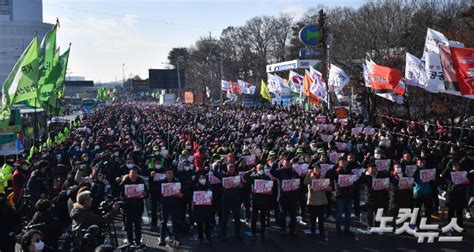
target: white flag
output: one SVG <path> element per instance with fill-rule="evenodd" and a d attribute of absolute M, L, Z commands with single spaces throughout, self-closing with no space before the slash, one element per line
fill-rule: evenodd
<path fill-rule="evenodd" d="M 428 28 L 425 43 L 423 58 L 425 58 L 425 54 L 429 52 L 435 53 L 439 54 L 439 50 L 438 45 L 449 45 L 449 42 L 447 38 L 441 33 L 430 28 Z"/>
<path fill-rule="evenodd" d="M 280 76 L 271 74 L 268 73 L 267 76 L 267 87 L 270 92 L 275 94 L 282 95 L 290 95 L 291 93 L 290 89 L 288 87 Z"/>
<path fill-rule="evenodd" d="M 304 77 L 295 72 L 290 70 L 288 83 L 290 87 L 290 90 L 294 93 L 300 94 L 301 97 L 302 85 Z"/>
<path fill-rule="evenodd" d="M 417 87 L 426 88 L 427 82 L 427 77 L 425 69 L 425 66 L 422 61 L 413 55 L 407 52 L 406 55 L 406 59 L 405 78 L 406 84 Z"/>
<path fill-rule="evenodd" d="M 344 72 L 344 70 L 332 64 L 330 65 L 329 78 L 329 87 L 331 92 L 336 92 L 334 93 L 338 94 L 342 93 L 342 89 L 349 83 L 350 79 L 348 75 Z"/>
<path fill-rule="evenodd" d="M 426 75 L 427 75 L 427 81 L 426 90 L 433 93 L 443 92 L 445 91 L 444 82 L 444 75 L 441 64 L 441 59 L 439 53 L 431 52 L 425 52 L 424 55 Z"/>
<path fill-rule="evenodd" d="M 229 91 L 230 89 L 230 83 L 228 81 L 222 80 L 221 81 L 221 91 Z"/>
<path fill-rule="evenodd" d="M 311 66 L 310 67 L 310 74 L 313 80 L 313 82 L 310 87 L 310 92 L 317 97 L 322 100 L 326 102 L 328 101 L 328 94 L 326 86 L 326 84 L 323 79 L 322 74 Z"/>

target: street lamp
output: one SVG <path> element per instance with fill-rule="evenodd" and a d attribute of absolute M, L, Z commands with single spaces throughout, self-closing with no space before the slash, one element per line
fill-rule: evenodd
<path fill-rule="evenodd" d="M 220 61 L 220 76 L 221 81 L 222 81 L 224 77 L 223 72 L 223 57 L 214 55 L 209 55 L 211 56 L 207 56 L 206 59 L 208 61 Z M 220 93 L 220 97 L 222 103 L 223 97 L 222 91 L 221 90 Z M 220 88 L 221 87 L 218 87 L 218 91 Z M 220 83 L 219 84 L 220 86 Z"/>

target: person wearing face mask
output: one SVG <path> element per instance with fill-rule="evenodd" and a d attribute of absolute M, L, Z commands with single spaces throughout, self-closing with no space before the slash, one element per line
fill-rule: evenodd
<path fill-rule="evenodd" d="M 420 213 L 423 205 L 424 209 L 424 215 L 427 219 L 427 223 L 430 224 L 431 222 L 431 217 L 433 209 L 433 199 L 432 186 L 431 182 L 425 182 L 421 181 L 420 176 L 420 170 L 426 169 L 426 165 L 424 157 L 419 157 L 416 161 L 416 170 L 413 176 L 414 178 L 413 196 L 414 200 L 414 208 L 420 208 Z M 421 213 L 417 216 L 417 225 L 419 225 L 421 217 Z"/>
<path fill-rule="evenodd" d="M 272 193 L 267 194 L 263 193 L 257 193 L 253 187 L 252 194 L 252 216 L 251 223 L 252 239 L 255 240 L 256 238 L 257 226 L 257 222 L 259 215 L 261 225 L 260 234 L 263 240 L 265 238 L 266 220 L 271 205 L 272 199 Z M 248 171 L 243 176 L 246 182 L 254 187 L 255 180 L 264 180 L 271 181 L 271 178 L 265 174 L 264 168 L 264 164 L 258 164 L 255 168 Z"/>
<path fill-rule="evenodd" d="M 298 202 L 298 197 L 300 193 L 300 187 L 297 188 L 299 189 L 287 191 L 282 188 L 283 181 L 287 180 L 300 179 L 299 175 L 292 169 L 291 159 L 289 155 L 283 157 L 281 163 L 282 163 L 281 167 L 278 163 L 270 161 L 269 165 L 271 166 L 270 174 L 278 180 L 278 194 L 277 199 L 279 204 L 280 210 L 280 226 L 282 237 L 286 237 L 286 216 L 289 215 L 290 219 L 289 227 L 291 236 L 296 236 L 296 213 Z"/>
<path fill-rule="evenodd" d="M 184 234 L 188 233 L 193 222 L 192 216 L 192 200 L 193 194 L 192 189 L 195 172 L 192 163 L 188 160 L 183 161 L 183 170 L 177 172 L 177 177 L 181 184 L 181 190 L 183 194 L 180 203 L 181 204 L 180 209 L 179 224 L 180 222 L 180 229 Z M 187 212 L 189 214 L 190 218 L 189 222 L 186 221 L 186 216 Z"/>
<path fill-rule="evenodd" d="M 205 232 L 206 240 L 211 244 L 211 230 L 210 226 L 213 213 L 212 204 L 210 205 L 193 205 L 193 217 L 196 222 L 197 226 L 199 243 L 202 244 L 204 240 L 204 234 Z M 194 184 L 193 191 L 211 191 L 210 185 L 207 178 L 206 174 L 201 172 L 195 179 Z"/>
<path fill-rule="evenodd" d="M 161 200 L 161 211 L 162 209 L 161 218 L 161 224 L 160 239 L 159 246 L 166 246 L 166 238 L 168 233 L 168 229 L 167 224 L 169 218 L 171 215 L 172 226 L 174 238 L 175 241 L 179 242 L 180 235 L 179 224 L 180 207 L 181 203 L 181 199 L 183 195 L 182 192 L 178 193 L 177 195 L 167 196 L 162 195 L 161 186 L 164 183 L 177 183 L 181 182 L 175 177 L 174 169 L 168 168 L 165 172 L 165 178 L 160 181 L 159 189 L 159 193 Z"/>
<path fill-rule="evenodd" d="M 454 216 L 458 219 L 456 219 L 458 226 L 464 228 L 463 221 L 463 211 L 467 206 L 467 201 L 466 196 L 468 184 L 455 184 L 452 179 L 451 172 L 457 172 L 462 171 L 458 160 L 453 160 L 443 172 L 440 176 L 443 180 L 446 187 L 446 205 L 448 208 L 448 217 L 449 223 Z"/>
<path fill-rule="evenodd" d="M 44 250 L 45 246 L 43 239 L 43 235 L 39 230 L 33 229 L 27 232 L 22 236 L 21 243 L 21 248 L 23 252 L 39 252 Z"/>
<path fill-rule="evenodd" d="M 375 163 L 371 163 L 367 166 L 367 170 L 361 177 L 360 182 L 365 185 L 366 189 L 367 222 L 368 225 L 367 230 L 367 234 L 371 234 L 371 229 L 374 225 L 374 216 L 379 208 L 384 209 L 384 213 L 387 213 L 388 207 L 388 190 L 377 190 L 373 188 L 373 180 L 375 179 L 388 178 L 388 174 L 384 171 L 378 171 Z"/>
<path fill-rule="evenodd" d="M 81 149 L 81 148 L 78 142 L 74 142 L 72 146 L 69 148 L 68 152 L 71 157 L 80 156 L 82 154 Z"/>
<path fill-rule="evenodd" d="M 155 158 L 154 163 L 154 168 L 151 170 L 149 169 L 150 172 L 148 181 L 149 183 L 150 196 L 151 208 L 151 231 L 157 231 L 157 223 L 158 219 L 157 215 L 158 211 L 157 212 L 159 205 L 160 207 L 160 191 L 159 187 L 160 185 L 159 181 L 163 178 L 165 169 L 162 165 L 161 161 Z"/>
<path fill-rule="evenodd" d="M 240 196 L 240 190 L 242 186 L 241 182 L 237 187 L 229 188 L 223 188 L 222 197 L 222 222 L 220 223 L 221 227 L 221 237 L 223 241 L 227 240 L 226 234 L 227 232 L 227 223 L 231 210 L 232 212 L 235 228 L 235 238 L 242 241 L 242 237 L 240 231 L 240 207 L 241 203 Z M 213 171 L 213 175 L 218 178 L 222 181 L 225 177 L 234 177 L 239 175 L 236 169 L 235 164 L 229 163 L 226 170 L 220 170 L 216 169 Z"/>
<path fill-rule="evenodd" d="M 403 170 L 403 166 L 399 163 L 394 163 L 392 172 L 390 175 L 389 208 L 390 215 L 394 217 L 394 222 L 398 215 L 399 209 L 404 208 L 413 208 L 413 192 L 412 187 L 406 188 L 400 188 L 399 185 L 400 179 L 406 176 Z"/>
<path fill-rule="evenodd" d="M 123 207 L 125 215 L 125 227 L 127 235 L 127 239 L 130 244 L 133 243 L 138 246 L 144 246 L 141 244 L 142 230 L 142 221 L 141 217 L 144 209 L 144 200 L 148 195 L 148 189 L 143 178 L 138 175 L 139 169 L 135 166 L 130 168 L 129 172 L 123 179 L 120 185 L 122 189 L 122 198 L 124 202 L 124 206 Z M 143 188 L 143 192 L 139 195 L 134 195 L 132 196 L 127 193 L 127 186 L 140 186 Z"/>

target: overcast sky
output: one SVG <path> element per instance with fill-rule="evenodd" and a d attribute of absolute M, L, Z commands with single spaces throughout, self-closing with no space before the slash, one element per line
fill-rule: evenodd
<path fill-rule="evenodd" d="M 283 12 L 290 13 L 296 17 L 300 17 L 306 10 L 319 4 L 331 7 L 336 6 L 348 6 L 356 8 L 366 1 L 352 0 L 273 0 L 129 0 L 43 0 L 43 16 L 44 22 L 55 23 L 56 17 L 60 20 L 61 26 L 57 36 L 59 44 L 64 52 L 70 41 L 72 45 L 69 64 L 69 74 L 75 76 L 83 76 L 89 79 L 102 82 L 118 80 L 122 80 L 122 64 L 125 63 L 125 72 L 126 78 L 131 74 L 147 78 L 149 68 L 162 68 L 166 67 L 168 53 L 172 47 L 191 46 L 199 37 L 212 35 L 218 37 L 223 29 L 228 26 L 241 26 L 250 18 L 261 15 L 277 15 Z"/>

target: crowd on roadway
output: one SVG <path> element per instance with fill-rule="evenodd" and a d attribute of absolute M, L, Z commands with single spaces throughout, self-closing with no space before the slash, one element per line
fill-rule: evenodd
<path fill-rule="evenodd" d="M 142 217 L 145 207 L 145 200 L 149 200 L 151 231 L 156 232 L 161 247 L 171 242 L 165 238 L 170 236 L 174 242 L 196 230 L 200 241 L 211 243 L 213 230 L 217 230 L 221 241 L 228 239 L 228 218 L 233 219 L 235 239 L 243 239 L 242 222 L 249 225 L 252 239 L 265 239 L 269 224 L 279 227 L 282 237 L 297 235 L 297 230 L 306 222 L 312 235 L 327 236 L 327 221 L 335 222 L 337 236 L 350 236 L 354 220 L 364 223 L 368 235 L 377 224 L 375 218 L 378 209 L 383 209 L 385 215 L 396 217 L 400 208 L 420 208 L 419 223 L 422 215 L 429 224 L 433 217 L 440 217 L 441 210 L 447 210 L 446 223 L 456 217 L 458 226 L 463 227 L 463 220 L 470 218 L 469 201 L 474 195 L 474 131 L 466 129 L 460 142 L 459 131 L 432 125 L 409 123 L 382 118 L 371 124 L 358 115 L 353 115 L 349 121 L 292 106 L 250 107 L 199 105 L 162 106 L 152 102 L 116 102 L 81 119 L 80 126 L 73 127 L 65 141 L 27 153 L 21 158 L 7 158 L 2 168 L 0 188 L 0 241 L 0 251 L 14 251 L 16 235 L 23 235 L 20 244 L 24 251 L 57 251 L 66 230 L 83 231 L 92 248 L 105 242 L 107 232 L 115 228 L 110 224 L 121 214 L 127 236 L 127 243 L 142 247 Z M 466 171 L 468 181 L 461 183 L 451 177 L 451 172 Z M 374 180 L 388 178 L 389 185 L 378 185 Z M 414 178 L 409 186 L 398 184 L 405 178 Z M 426 180 L 427 170 L 435 169 L 435 177 Z M 172 229 L 168 230 L 169 219 Z M 57 132 L 49 132 L 53 137 Z M 319 185 L 314 180 L 323 181 Z"/>

